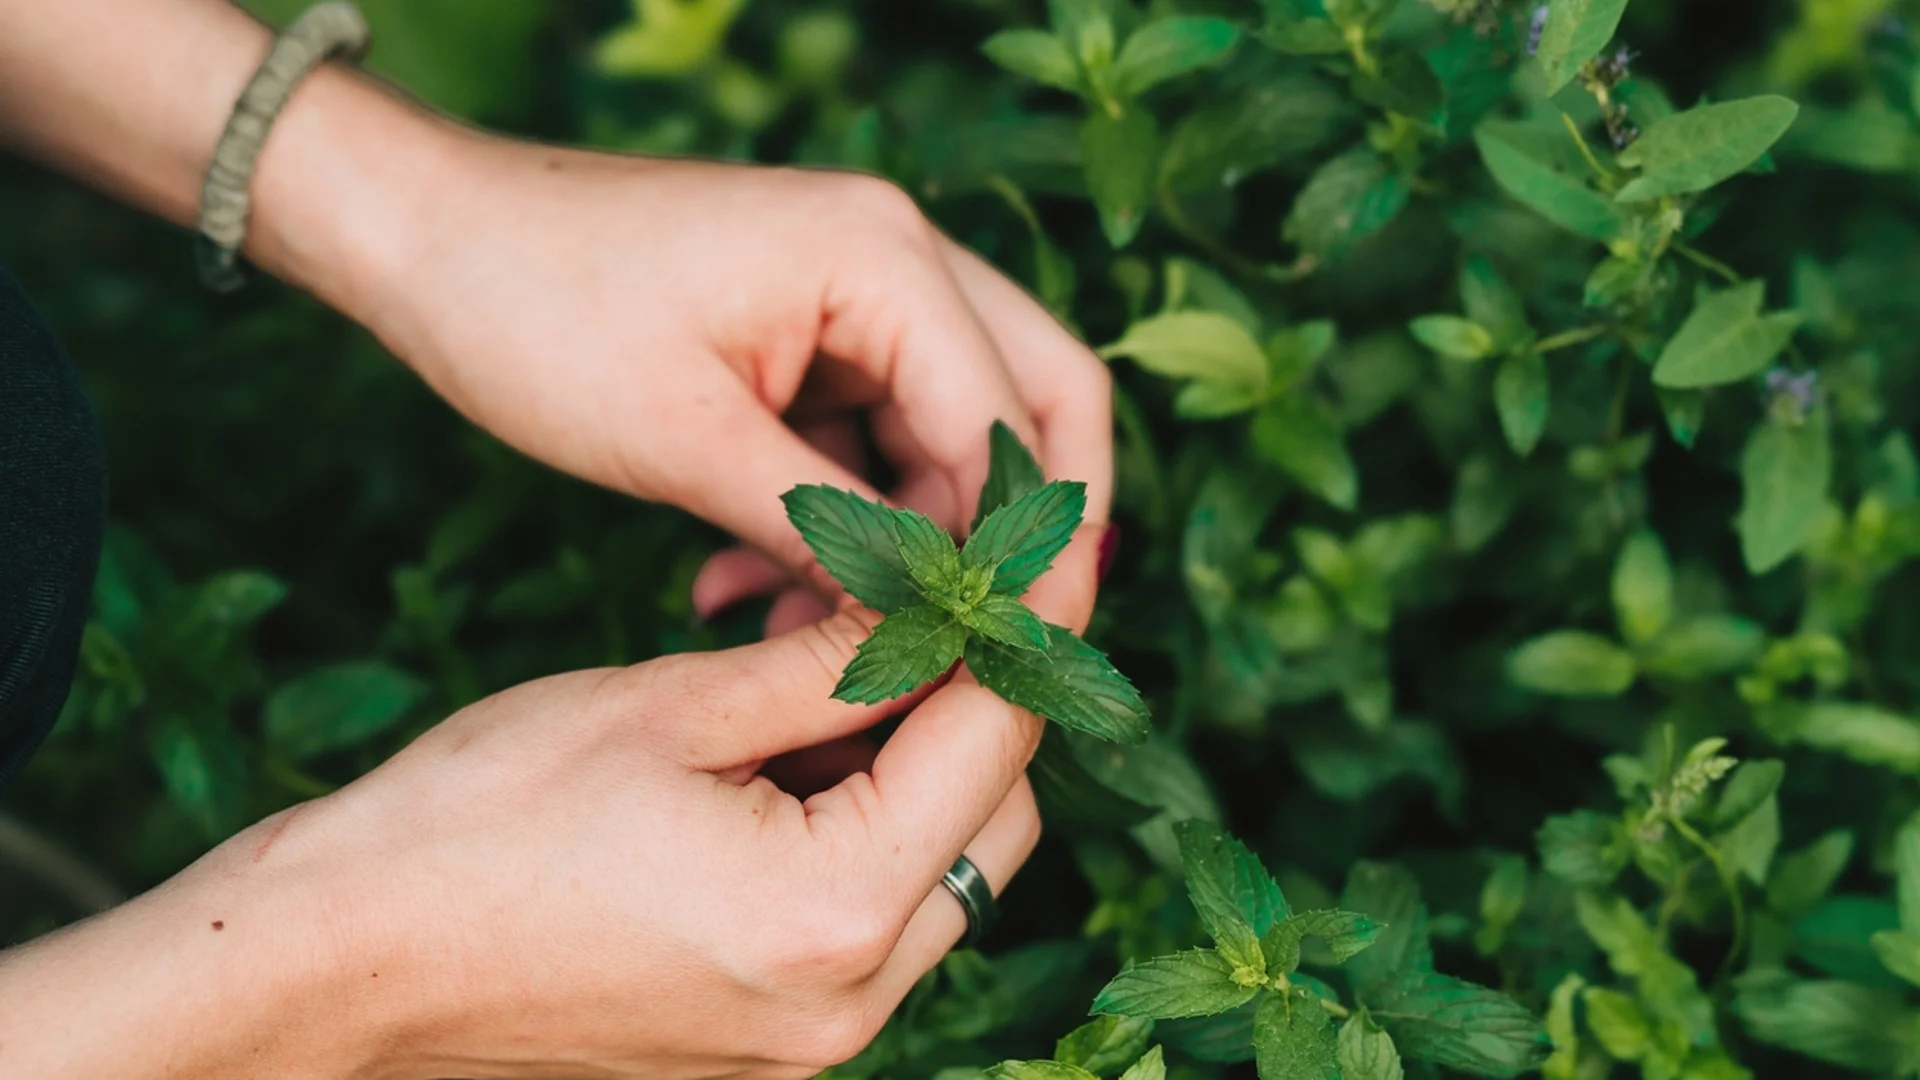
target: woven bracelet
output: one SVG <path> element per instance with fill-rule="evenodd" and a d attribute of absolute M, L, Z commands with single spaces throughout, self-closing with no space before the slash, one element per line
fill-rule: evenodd
<path fill-rule="evenodd" d="M 239 252 L 245 240 L 250 206 L 249 189 L 255 164 L 271 126 L 301 80 L 320 64 L 336 56 L 358 62 L 371 42 L 368 26 L 356 6 L 346 0 L 329 0 L 309 8 L 277 37 L 270 51 L 241 94 L 205 173 L 196 244 L 196 259 L 201 281 L 216 292 L 231 292 L 245 281 L 238 267 Z"/>

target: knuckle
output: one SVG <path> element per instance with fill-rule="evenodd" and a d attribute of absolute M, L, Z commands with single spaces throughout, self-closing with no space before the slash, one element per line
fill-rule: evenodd
<path fill-rule="evenodd" d="M 931 235 L 931 225 L 912 196 L 903 188 L 888 179 L 864 174 L 845 175 L 840 181 L 840 195 L 847 209 L 864 221 L 911 235 Z"/>
<path fill-rule="evenodd" d="M 816 903 L 807 913 L 785 921 L 772 955 L 775 978 L 784 984 L 831 995 L 862 984 L 872 977 L 891 954 L 899 929 L 879 904 L 843 902 Z"/>
<path fill-rule="evenodd" d="M 799 1064 L 823 1071 L 845 1063 L 865 1049 L 878 1034 L 886 1017 L 859 995 L 849 995 L 847 999 L 834 1002 L 831 1007 L 817 1012 L 806 1021 L 802 1030 L 796 1032 L 791 1052 Z"/>
<path fill-rule="evenodd" d="M 801 647 L 799 653 L 810 666 L 817 666 L 819 676 L 831 682 L 837 682 L 842 671 L 868 637 L 877 621 L 862 609 L 847 609 L 797 630 Z"/>

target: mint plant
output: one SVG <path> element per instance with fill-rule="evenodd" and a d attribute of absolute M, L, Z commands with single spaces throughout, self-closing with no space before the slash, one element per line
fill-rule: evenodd
<path fill-rule="evenodd" d="M 1250 1050 L 1263 1080 L 1334 1080 L 1400 1076 L 1401 1054 L 1482 1076 L 1518 1076 L 1543 1062 L 1549 1049 L 1545 1031 L 1529 1011 L 1503 994 L 1435 972 L 1427 941 L 1427 916 L 1406 879 L 1381 867 L 1357 869 L 1338 908 L 1294 912 L 1273 877 L 1250 850 L 1210 822 L 1188 820 L 1175 826 L 1189 897 L 1213 946 L 1140 960 L 1110 981 L 1094 1000 L 1093 1012 L 1139 1019 L 1180 1020 L 1251 1010 Z M 1307 961 L 1344 969 L 1352 989 L 1351 1006 L 1325 981 L 1298 970 Z M 1204 1041 L 1204 1028 L 1189 1027 L 1177 1042 L 1202 1042 L 1218 1060 L 1222 1047 Z M 1383 920 L 1349 908 L 1379 911 Z"/>
<path fill-rule="evenodd" d="M 1073 481 L 1045 482 L 1037 463 L 1008 427 L 997 421 L 990 433 L 990 468 L 964 548 L 928 517 L 911 510 L 892 508 L 825 485 L 803 485 L 783 496 L 789 517 L 822 565 L 857 600 L 885 616 L 845 669 L 832 697 L 857 704 L 895 699 L 939 677 L 964 658 L 975 679 L 1004 699 L 1065 727 L 1111 741 L 1136 743 L 1145 738 L 1151 719 L 1137 691 L 1101 652 L 1067 629 L 1041 620 L 1019 600 L 1070 542 L 1085 513 L 1085 484 Z"/>

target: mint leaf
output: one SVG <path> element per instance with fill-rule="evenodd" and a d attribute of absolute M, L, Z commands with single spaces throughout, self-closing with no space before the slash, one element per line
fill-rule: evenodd
<path fill-rule="evenodd" d="M 1846 830 L 1833 830 L 1803 847 L 1780 858 L 1774 865 L 1766 891 L 1767 906 L 1772 910 L 1786 916 L 1798 915 L 1811 908 L 1827 894 L 1851 860 L 1854 847 L 1853 833 Z"/>
<path fill-rule="evenodd" d="M 293 763 L 322 753 L 357 746 L 391 729 L 427 694 L 424 682 L 387 664 L 371 661 L 346 663 L 320 668 L 280 687 L 267 699 L 262 716 L 262 733 L 270 747 Z"/>
<path fill-rule="evenodd" d="M 1143 1055 L 1121 1075 L 1120 1080 L 1165 1080 L 1167 1073 L 1161 1046 L 1154 1046 Z"/>
<path fill-rule="evenodd" d="M 1207 310 L 1185 310 L 1158 315 L 1132 323 L 1121 339 L 1099 350 L 1103 358 L 1130 357 L 1145 370 L 1167 378 L 1200 380 L 1204 383 L 1246 388 L 1252 393 L 1266 390 L 1270 371 L 1263 351 L 1246 326 L 1229 315 Z"/>
<path fill-rule="evenodd" d="M 1087 117 L 1081 130 L 1080 145 L 1088 194 L 1094 202 L 1104 233 L 1113 249 L 1125 248 L 1137 235 L 1152 203 L 1153 185 L 1161 156 L 1160 135 L 1152 113 L 1135 104 L 1116 117 L 1101 108 Z"/>
<path fill-rule="evenodd" d="M 1000 594 L 990 594 L 973 605 L 957 609 L 954 614 L 968 628 L 999 643 L 1017 648 L 1045 651 L 1049 644 L 1049 635 L 1045 624 L 1016 598 Z"/>
<path fill-rule="evenodd" d="M 1881 963 L 1886 970 L 1911 984 L 1920 985 L 1920 934 L 1905 931 L 1883 930 L 1872 934 L 1870 944 Z"/>
<path fill-rule="evenodd" d="M 1131 34 L 1122 45 L 1112 71 L 1115 92 L 1122 97 L 1133 97 L 1161 83 L 1210 65 L 1222 59 L 1238 41 L 1239 31 L 1233 23 L 1221 18 L 1204 16 L 1177 16 L 1149 22 Z"/>
<path fill-rule="evenodd" d="M 1050 725 L 1043 735 L 1040 745 L 1027 770 L 1044 818 L 1050 825 L 1061 823 L 1092 829 L 1128 829 L 1157 815 L 1157 809 L 1128 796 L 1096 777 L 1080 759 L 1073 740 L 1087 738 L 1057 725 Z"/>
<path fill-rule="evenodd" d="M 1052 33 L 1035 29 L 1014 29 L 995 34 L 982 45 L 982 52 L 996 64 L 1007 70 L 1072 93 L 1085 93 L 1085 85 L 1078 62 L 1059 37 Z"/>
<path fill-rule="evenodd" d="M 1307 181 L 1282 224 L 1283 239 L 1298 246 L 1304 255 L 1327 260 L 1336 260 L 1387 225 L 1405 208 L 1412 194 L 1409 182 L 1370 146 L 1362 146 L 1325 162 Z"/>
<path fill-rule="evenodd" d="M 1764 303 L 1764 282 L 1755 280 L 1706 295 L 1699 301 L 1657 358 L 1653 376 L 1656 386 L 1671 389 L 1703 388 L 1737 381 L 1759 373 L 1784 350 L 1802 321 L 1797 313 L 1760 314 Z"/>
<path fill-rule="evenodd" d="M 1302 939 L 1310 936 L 1320 938 L 1325 942 L 1336 964 L 1342 963 L 1369 948 L 1383 927 L 1370 917 L 1354 912 L 1330 909 L 1303 912 L 1290 916 L 1274 927 L 1263 939 L 1263 950 L 1269 962 L 1269 972 L 1275 974 L 1290 972 L 1299 964 Z"/>
<path fill-rule="evenodd" d="M 1207 1015 L 1227 1011 L 1251 999 L 1258 988 L 1233 981 L 1234 966 L 1213 950 L 1194 950 L 1150 959 L 1121 972 L 1098 993 L 1091 1009 L 1096 1013 L 1164 1019 Z"/>
<path fill-rule="evenodd" d="M 1296 393 L 1273 399 L 1254 418 L 1250 433 L 1257 450 L 1303 487 L 1338 509 L 1351 510 L 1358 500 L 1358 473 L 1341 433 L 1316 403 Z"/>
<path fill-rule="evenodd" d="M 1509 679 L 1519 685 L 1539 692 L 1574 697 L 1613 697 L 1624 693 L 1637 678 L 1637 667 L 1632 656 L 1612 642 L 1593 634 L 1563 629 L 1523 642 L 1508 656 L 1506 668 Z"/>
<path fill-rule="evenodd" d="M 888 615 L 925 602 L 909 574 L 894 528 L 894 511 L 849 492 L 821 485 L 802 485 L 791 490 L 782 497 L 788 516 L 822 567 L 856 599 L 869 608 Z"/>
<path fill-rule="evenodd" d="M 948 612 L 931 605 L 921 605 L 888 615 L 861 646 L 848 664 L 832 694 L 835 699 L 860 704 L 873 703 L 897 698 L 940 676 L 959 659 L 968 640 L 965 628 Z"/>
<path fill-rule="evenodd" d="M 1472 361 L 1483 359 L 1495 350 L 1495 339 L 1488 329 L 1469 319 L 1449 314 L 1433 314 L 1414 319 L 1409 325 L 1409 330 L 1417 340 L 1435 352 L 1450 359 Z"/>
<path fill-rule="evenodd" d="M 978 531 L 981 524 L 990 513 L 1040 488 L 1046 482 L 1043 473 L 1037 462 L 1010 427 L 1002 421 L 995 421 L 989 432 L 989 472 L 978 501 L 975 514 L 969 527 L 969 535 Z"/>
<path fill-rule="evenodd" d="M 1210 821 L 1188 820 L 1174 824 L 1189 895 L 1210 937 L 1221 940 L 1223 928 L 1234 923 L 1248 927 L 1256 937 L 1263 936 L 1289 914 L 1289 907 L 1277 883 L 1250 849 Z"/>
<path fill-rule="evenodd" d="M 1910 817 L 1895 834 L 1893 851 L 1899 924 L 1901 928 L 1911 933 L 1920 934 L 1920 817 Z"/>
<path fill-rule="evenodd" d="M 1611 597 L 1616 619 L 1623 637 L 1630 643 L 1642 643 L 1658 635 L 1671 619 L 1674 603 L 1673 573 L 1664 545 L 1652 530 L 1643 528 L 1629 537 L 1616 560 L 1611 582 Z"/>
<path fill-rule="evenodd" d="M 1595 887 L 1610 884 L 1625 866 L 1629 857 L 1629 845 L 1623 837 L 1617 819 L 1589 810 L 1580 810 L 1569 814 L 1550 816 L 1535 834 L 1543 869 L 1549 875 L 1574 886 Z"/>
<path fill-rule="evenodd" d="M 1050 640 L 1045 653 L 1007 647 L 975 636 L 966 646 L 967 665 L 979 682 L 1009 702 L 1063 726 L 1114 742 L 1137 743 L 1144 740 L 1150 728 L 1150 717 L 1137 691 L 1101 652 L 1061 627 L 1046 623 Z"/>
<path fill-rule="evenodd" d="M 1741 461 L 1743 500 L 1735 521 L 1744 560 L 1752 573 L 1766 573 L 1800 551 L 1811 539 L 1831 483 L 1833 456 L 1828 431 L 1827 409 L 1817 408 L 1802 424 L 1792 426 L 1776 422 L 1763 422 L 1748 439 Z"/>
<path fill-rule="evenodd" d="M 1626 185 L 1616 196 L 1617 201 L 1632 202 L 1705 190 L 1739 173 L 1755 163 L 1792 125 L 1799 108 L 1792 100 L 1775 94 L 1703 106 L 1669 116 L 1650 126 L 1635 142 L 1619 155 L 1620 164 L 1641 169 L 1641 175 Z"/>
<path fill-rule="evenodd" d="M 1365 1011 L 1361 1011 L 1345 1022 L 1339 1032 L 1337 1054 L 1342 1080 L 1402 1080 L 1404 1074 L 1400 1057 L 1391 1037 L 1373 1022 Z"/>
<path fill-rule="evenodd" d="M 1099 1080 L 1093 1073 L 1072 1064 L 1043 1060 L 1005 1061 L 988 1068 L 984 1073 L 991 1080 Z"/>
<path fill-rule="evenodd" d="M 1083 1025 L 1057 1041 L 1054 1054 L 1055 1060 L 1077 1066 L 1098 1076 L 1109 1076 L 1135 1061 L 1145 1052 L 1154 1029 L 1154 1022 L 1146 1017 L 1101 1016 Z"/>
<path fill-rule="evenodd" d="M 1916 1048 L 1916 1014 L 1897 994 L 1839 981 L 1801 981 L 1779 973 L 1763 972 L 1741 980 L 1733 1008 L 1755 1040 L 1838 1066 L 1881 1075 L 1904 1075 L 1912 1070 L 1920 1053 Z"/>
<path fill-rule="evenodd" d="M 1514 1077 L 1535 1069 L 1552 1050 L 1540 1021 L 1529 1010 L 1496 991 L 1446 975 L 1411 972 L 1363 998 L 1403 1054 L 1454 1069 L 1489 1077 Z"/>
<path fill-rule="evenodd" d="M 992 591 L 1014 597 L 1021 595 L 1050 567 L 1054 558 L 1069 544 L 1085 512 L 1086 484 L 1069 481 L 1053 481 L 990 513 L 969 540 L 960 558 L 966 567 L 987 567 L 993 571 Z"/>
<path fill-rule="evenodd" d="M 1612 37 L 1627 5 L 1627 0 L 1549 0 L 1546 19 L 1538 39 L 1535 56 L 1546 76 L 1546 94 L 1556 93 L 1570 81 L 1581 66 L 1602 50 Z"/>
<path fill-rule="evenodd" d="M 1312 993 L 1294 988 L 1268 994 L 1260 1001 L 1255 1017 L 1253 1037 L 1257 1070 L 1261 1077 L 1289 1080 L 1342 1080 L 1337 1057 L 1338 1041 L 1331 1017 Z"/>
<path fill-rule="evenodd" d="M 1537 445 L 1544 431 L 1550 407 L 1550 384 L 1543 354 L 1529 351 L 1510 356 L 1501 363 L 1494 382 L 1493 395 L 1500 424 L 1509 446 L 1520 457 L 1528 457 Z"/>
<path fill-rule="evenodd" d="M 959 552 L 950 536 L 925 515 L 909 510 L 889 510 L 898 549 L 910 577 L 926 597 L 938 603 L 945 599 L 956 598 L 963 589 Z"/>
<path fill-rule="evenodd" d="M 1604 241 L 1618 235 L 1626 223 L 1619 207 L 1587 184 L 1588 168 L 1562 127 L 1495 121 L 1482 124 L 1474 132 L 1474 141 L 1491 176 L 1510 197 L 1563 228 L 1589 239 Z"/>
<path fill-rule="evenodd" d="M 1402 866 L 1374 862 L 1360 862 L 1351 869 L 1338 903 L 1339 909 L 1367 914 L 1382 926 L 1370 948 L 1349 960 L 1342 969 L 1359 993 L 1391 981 L 1409 972 L 1425 972 L 1433 970 L 1433 957 L 1428 938 L 1428 915 L 1421 901 L 1417 880 Z"/>

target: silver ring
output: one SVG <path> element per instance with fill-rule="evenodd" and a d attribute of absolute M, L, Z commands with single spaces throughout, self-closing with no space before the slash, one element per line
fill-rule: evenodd
<path fill-rule="evenodd" d="M 990 927 L 996 914 L 996 902 L 988 882 L 975 864 L 962 854 L 940 882 L 957 900 L 966 914 L 968 930 L 960 945 L 966 948 L 974 947 Z"/>

